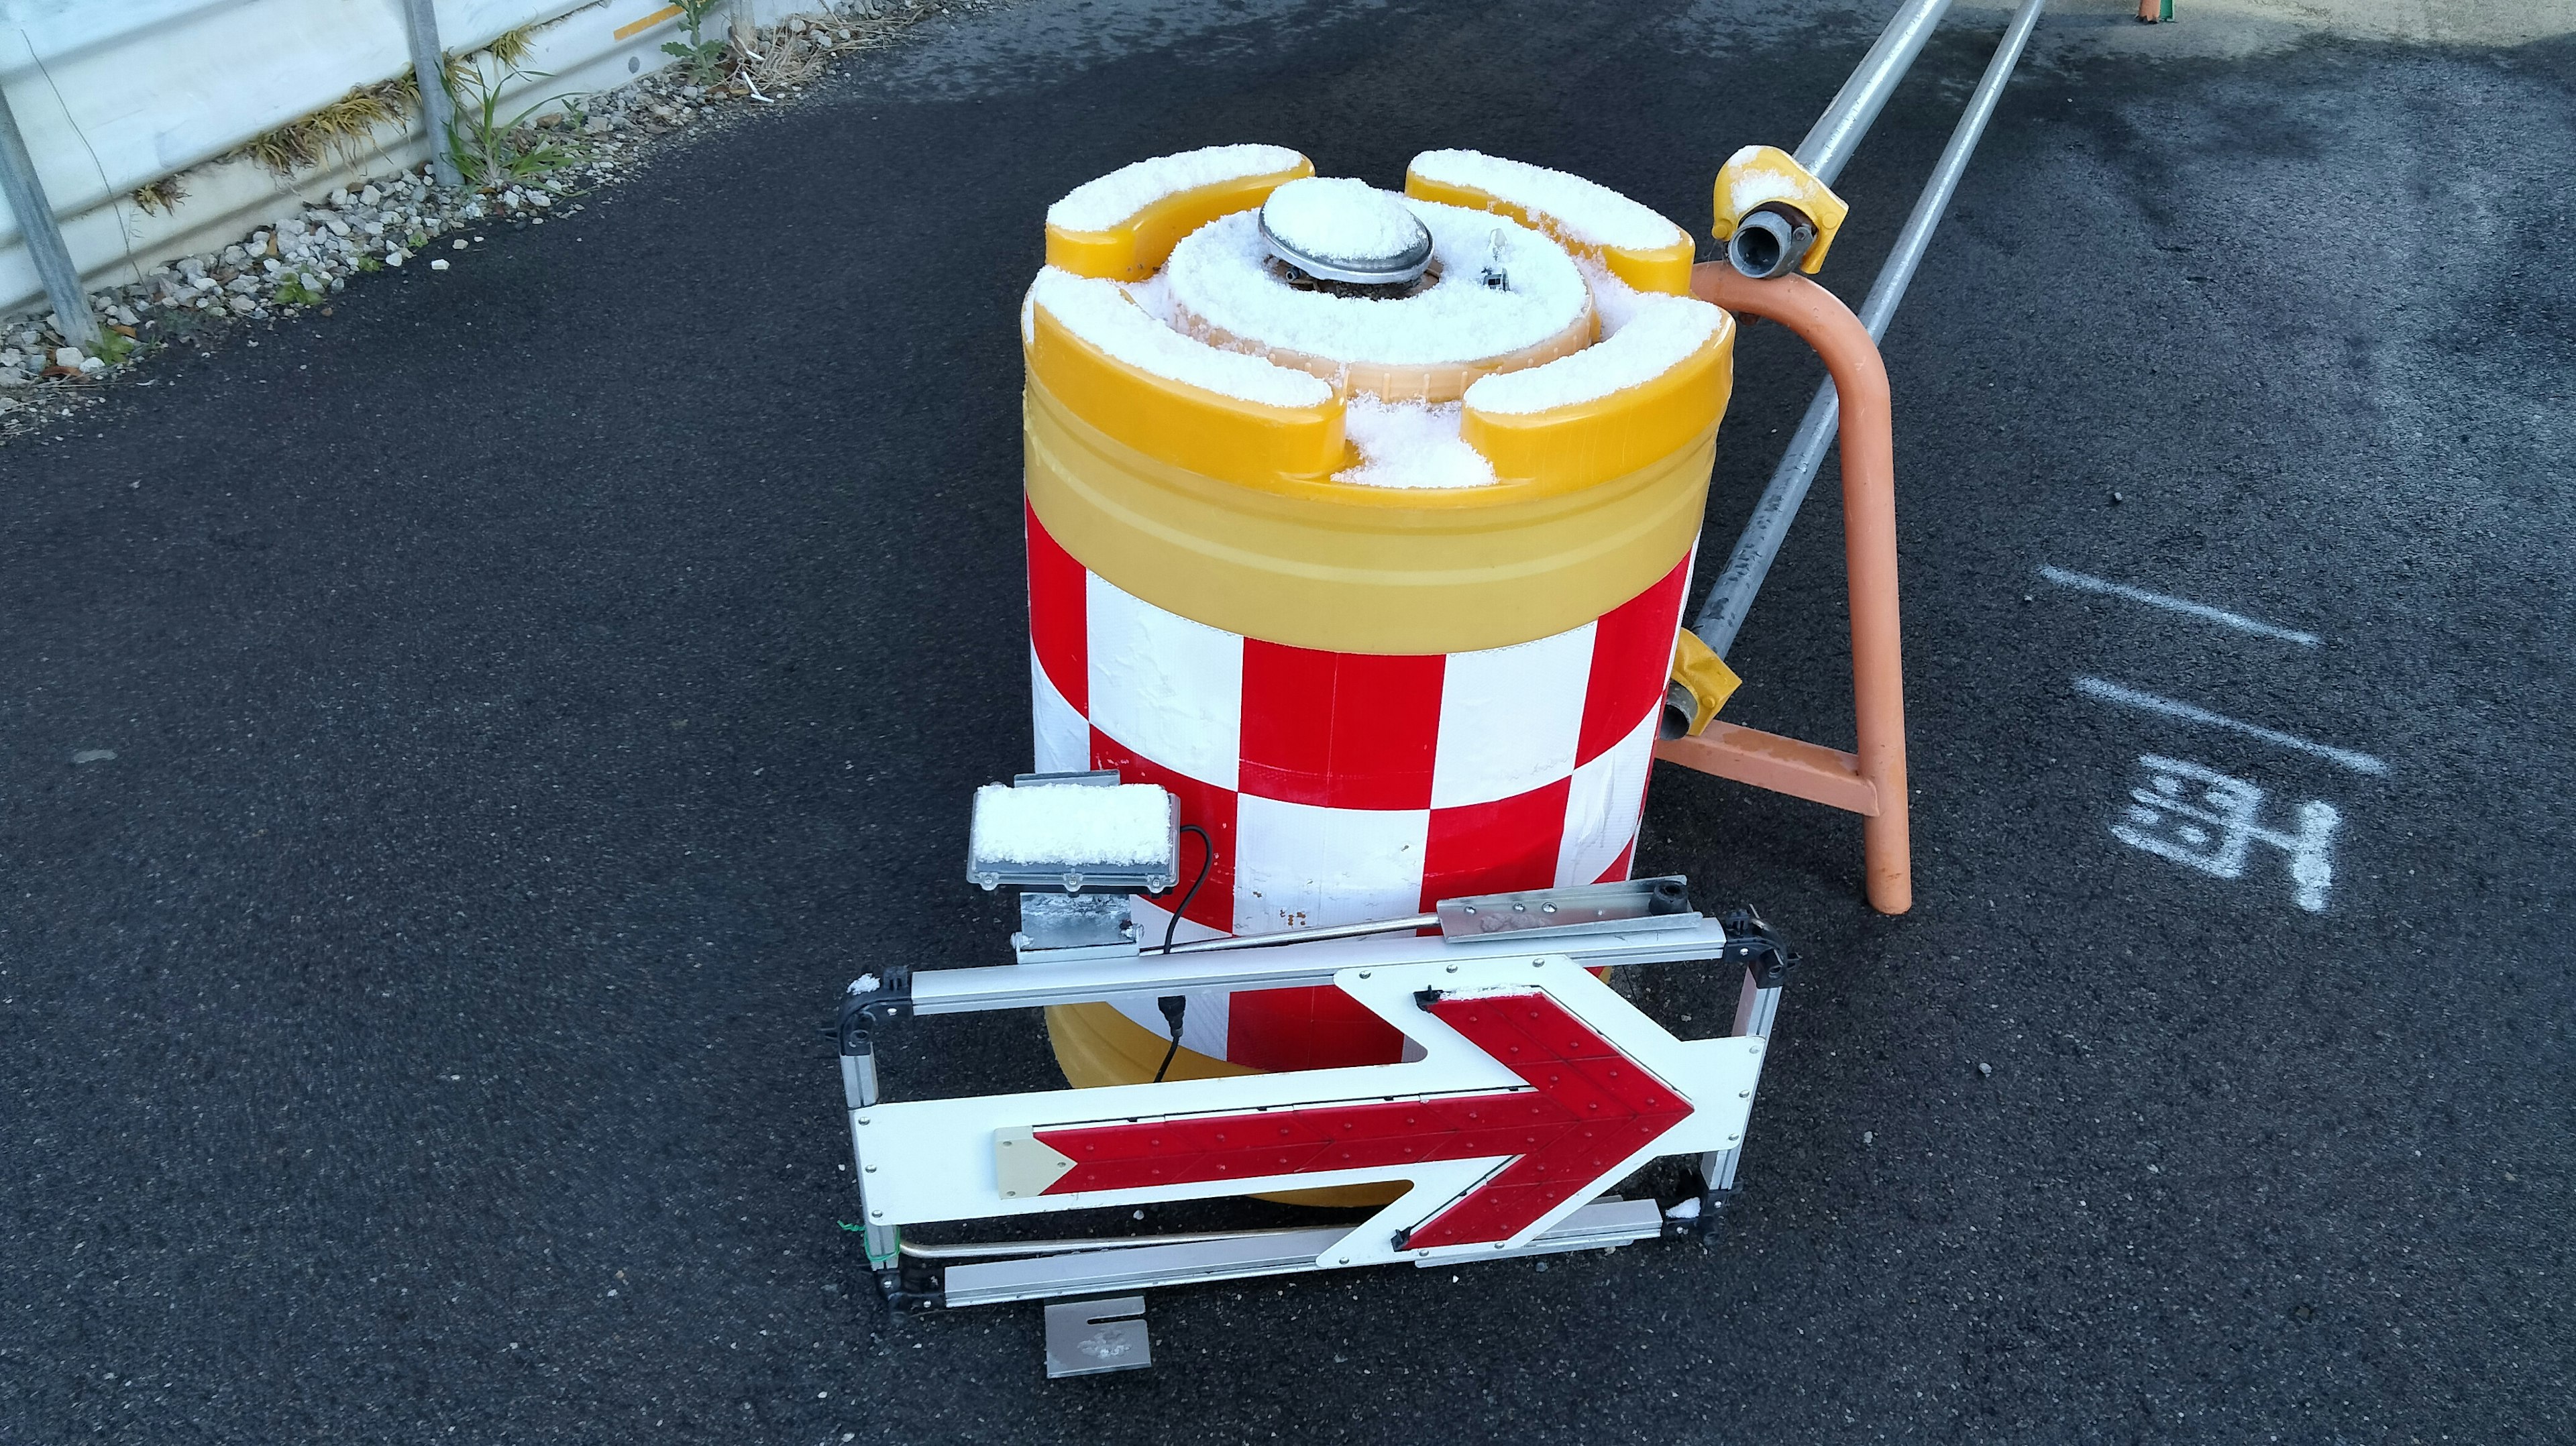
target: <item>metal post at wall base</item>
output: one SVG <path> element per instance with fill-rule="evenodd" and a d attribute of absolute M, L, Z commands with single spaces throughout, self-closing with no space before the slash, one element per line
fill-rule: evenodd
<path fill-rule="evenodd" d="M 462 184 L 462 175 L 453 157 L 451 141 L 454 133 L 454 105 L 446 83 L 446 61 L 439 35 L 433 0 L 403 0 L 406 36 L 420 98 L 423 128 L 436 180 L 449 187 Z"/>
<path fill-rule="evenodd" d="M 0 192 L 19 223 L 20 231 L 58 318 L 57 327 L 67 340 L 86 349 L 97 348 L 102 330 L 90 308 L 86 292 L 5 95 L 0 90 Z"/>

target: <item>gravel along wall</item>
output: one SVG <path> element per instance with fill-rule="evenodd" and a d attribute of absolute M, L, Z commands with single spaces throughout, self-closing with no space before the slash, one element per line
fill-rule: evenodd
<path fill-rule="evenodd" d="M 308 202 L 424 162 L 430 153 L 414 122 L 381 124 L 363 138 L 334 146 L 287 180 L 241 149 L 357 91 L 411 73 L 398 0 L 0 0 L 0 79 L 75 263 L 92 289 L 140 281 L 159 264 L 236 240 L 256 226 L 299 214 Z M 441 43 L 451 54 L 468 54 L 515 30 L 534 27 L 520 82 L 502 91 L 505 116 L 553 94 L 606 90 L 672 62 L 660 47 L 681 34 L 679 9 L 655 0 L 436 0 Z M 0 317 L 42 307 L 44 294 L 16 217 L 0 204 Z M 742 9 L 757 25 L 821 7 L 816 0 L 740 0 L 706 23 L 711 38 Z"/>

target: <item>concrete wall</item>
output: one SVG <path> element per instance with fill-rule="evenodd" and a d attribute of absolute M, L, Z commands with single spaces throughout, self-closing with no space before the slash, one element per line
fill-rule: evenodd
<path fill-rule="evenodd" d="M 220 160 L 259 134 L 303 117 L 357 88 L 410 72 L 399 0 L 0 0 L 0 78 L 76 265 L 93 288 L 131 282 L 169 259 L 221 246 L 346 182 L 425 161 L 430 153 L 417 130 L 384 127 L 373 144 L 288 180 L 247 159 Z M 516 88 L 508 114 L 550 95 L 608 89 L 670 62 L 659 46 L 680 34 L 677 11 L 664 0 L 435 0 L 442 44 L 452 53 L 468 52 L 519 26 L 542 25 L 524 69 L 550 74 Z M 0 203 L 0 316 L 43 307 L 43 291 L 13 215 Z M 180 175 L 188 198 L 167 212 L 147 213 L 130 199 L 135 188 Z M 827 8 L 824 0 L 738 0 L 759 23 Z M 708 22 L 707 34 L 721 34 L 725 11 Z"/>

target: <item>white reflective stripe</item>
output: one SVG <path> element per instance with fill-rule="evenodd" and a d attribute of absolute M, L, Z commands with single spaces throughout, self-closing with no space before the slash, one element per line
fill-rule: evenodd
<path fill-rule="evenodd" d="M 1630 734 L 1575 771 L 1570 788 L 1556 874 L 1559 887 L 1595 883 L 1633 840 L 1642 811 L 1660 705 L 1657 711 L 1650 711 Z"/>
<path fill-rule="evenodd" d="M 1034 772 L 1062 772 L 1081 771 L 1089 769 L 1089 724 L 1051 684 L 1033 646 L 1030 655 L 1033 699 Z"/>
<path fill-rule="evenodd" d="M 1089 719 L 1106 734 L 1158 764 L 1219 788 L 1234 789 L 1239 775 L 1242 658 L 1243 638 L 1159 609 L 1093 574 L 1086 576 Z"/>
<path fill-rule="evenodd" d="M 1573 771 L 1589 677 L 1595 625 L 1589 622 L 1561 634 L 1511 647 L 1451 654 L 1446 661 L 1431 801 L 1434 808 L 1483 803 L 1511 797 L 1568 776 Z"/>
<path fill-rule="evenodd" d="M 1241 795 L 1237 796 L 1234 923 L 1237 934 L 1257 934 L 1396 918 L 1418 912 L 1429 820 L 1428 810 L 1356 810 L 1297 804 Z"/>

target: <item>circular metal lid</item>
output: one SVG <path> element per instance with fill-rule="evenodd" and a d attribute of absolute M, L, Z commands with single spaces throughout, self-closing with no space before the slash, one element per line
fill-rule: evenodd
<path fill-rule="evenodd" d="M 1309 177 L 1289 182 L 1275 190 L 1260 210 L 1259 229 L 1273 257 L 1317 279 L 1362 285 L 1403 285 L 1421 278 L 1432 260 L 1433 242 L 1429 229 L 1393 197 L 1354 179 Z"/>

